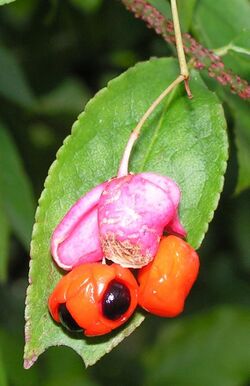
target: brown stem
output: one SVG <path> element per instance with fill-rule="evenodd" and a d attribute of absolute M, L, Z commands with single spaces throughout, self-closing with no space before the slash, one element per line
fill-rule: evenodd
<path fill-rule="evenodd" d="M 206 69 L 208 73 L 208 75 L 216 80 L 224 86 L 228 85 L 232 93 L 236 93 L 241 99 L 250 99 L 250 86 L 247 81 L 241 78 L 230 70 L 226 68 L 220 56 L 216 55 L 213 51 L 204 47 L 199 43 L 188 33 L 184 33 L 182 36 L 185 54 L 191 58 L 193 67 L 199 70 Z M 121 1 L 129 11 L 133 12 L 136 17 L 145 21 L 148 27 L 153 29 L 164 38 L 164 40 L 171 44 L 176 44 L 174 32 L 173 22 L 167 19 L 155 8 L 144 0 L 121 0 Z"/>

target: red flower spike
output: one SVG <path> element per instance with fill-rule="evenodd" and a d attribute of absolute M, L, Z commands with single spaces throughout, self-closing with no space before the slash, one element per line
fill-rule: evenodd
<path fill-rule="evenodd" d="M 109 265 L 98 263 L 88 263 L 75 268 L 60 280 L 50 297 L 48 304 L 51 315 L 56 322 L 60 323 L 70 331 L 83 331 L 86 336 L 94 336 L 106 334 L 125 323 L 133 313 L 137 305 L 138 285 L 132 273 L 127 269 L 115 264 Z"/>
<path fill-rule="evenodd" d="M 185 300 L 189 293 L 197 277 L 199 268 L 199 257 L 193 248 L 183 240 L 172 235 L 167 237 L 163 237 L 160 243 L 158 251 L 153 261 L 139 271 L 138 279 L 139 283 L 139 290 L 138 301 L 139 305 L 149 312 L 156 315 L 164 317 L 175 317 L 183 311 Z"/>

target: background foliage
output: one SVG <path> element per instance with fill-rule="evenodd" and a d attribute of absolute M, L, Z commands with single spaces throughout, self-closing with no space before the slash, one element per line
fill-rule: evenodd
<path fill-rule="evenodd" d="M 50 164 L 76 117 L 83 109 L 85 102 L 110 80 L 138 61 L 147 59 L 151 56 L 164 56 L 173 55 L 172 49 L 141 22 L 134 19 L 118 1 L 86 0 L 49 1 L 35 0 L 20 0 L 0 8 L 0 269 L 2 311 L 0 317 L 0 385 L 32 385 L 125 385 L 138 386 L 142 384 L 174 386 L 189 385 L 247 386 L 250 381 L 250 289 L 249 285 L 250 263 L 249 215 L 250 151 L 249 104 L 230 94 L 203 74 L 207 84 L 221 97 L 227 117 L 230 141 L 230 156 L 225 188 L 217 212 L 199 252 L 202 260 L 200 276 L 189 300 L 184 315 L 175 320 L 163 320 L 152 316 L 122 344 L 92 368 L 85 370 L 79 357 L 70 350 L 62 347 L 49 349 L 29 372 L 22 369 L 24 296 L 27 285 L 27 274 L 29 259 L 29 243 L 36 201 L 40 194 Z M 241 76 L 250 79 L 249 53 L 249 32 L 250 8 L 248 0 L 223 1 L 212 2 L 207 0 L 187 1 L 179 0 L 184 27 L 206 46 L 222 53 L 227 64 Z M 150 3 L 164 4 L 158 0 Z"/>

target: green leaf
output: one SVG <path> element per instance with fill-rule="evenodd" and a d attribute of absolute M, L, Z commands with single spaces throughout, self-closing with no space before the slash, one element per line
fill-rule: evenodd
<path fill-rule="evenodd" d="M 250 32 L 249 28 L 250 12 L 250 6 L 248 0 L 233 0 L 229 2 L 222 0 L 213 2 L 208 0 L 201 0 L 196 5 L 193 27 L 196 37 L 200 39 L 204 44 L 210 48 L 219 47 L 214 51 L 223 56 L 223 60 L 227 66 L 240 76 L 249 79 L 250 73 L 249 59 L 250 51 Z M 236 191 L 238 193 L 250 186 L 250 145 L 249 122 L 249 105 L 245 102 L 218 89 L 218 93 L 224 101 L 228 103 L 233 113 L 235 120 L 235 139 L 237 148 L 239 171 L 238 181 Z"/>
<path fill-rule="evenodd" d="M 19 239 L 27 249 L 29 248 L 30 238 L 34 213 L 34 200 L 30 183 L 22 165 L 21 159 L 11 137 L 6 129 L 0 123 L 0 194 L 4 211 L 7 218 Z"/>
<path fill-rule="evenodd" d="M 246 119 L 246 115 L 239 116 L 238 113 L 236 117 L 235 129 L 237 133 L 236 138 L 236 142 L 238 158 L 239 168 L 239 172 L 236 190 L 236 193 L 239 193 L 244 190 L 250 187 L 250 142 L 249 119 L 249 111 L 248 113 L 247 122 Z"/>
<path fill-rule="evenodd" d="M 9 247 L 10 229 L 9 224 L 2 207 L 2 203 L 0 201 L 0 282 L 2 283 L 6 281 L 7 277 L 7 267 L 8 263 Z"/>
<path fill-rule="evenodd" d="M 0 6 L 3 5 L 8 4 L 15 1 L 16 0 L 0 0 Z"/>
<path fill-rule="evenodd" d="M 125 50 L 124 49 L 120 50 L 112 51 L 110 55 L 109 56 L 109 60 L 112 65 L 116 67 L 119 67 L 125 69 L 134 65 L 135 65 L 138 60 L 135 52 L 131 50 Z"/>
<path fill-rule="evenodd" d="M 238 75 L 245 79 L 249 79 L 250 73 L 250 68 L 249 64 L 250 56 L 250 32 L 249 28 L 250 10 L 250 3 L 246 0 L 233 0 L 229 2 L 222 0 L 213 2 L 208 0 L 202 0 L 197 3 L 194 14 L 194 19 L 192 27 L 192 31 L 197 39 L 203 43 L 206 46 L 213 49 L 219 55 L 223 57 L 223 61 L 227 67 L 233 70 Z"/>
<path fill-rule="evenodd" d="M 71 3 L 78 8 L 84 11 L 84 12 L 88 12 L 88 13 L 92 12 L 96 12 L 100 7 L 102 3 L 102 0 L 71 0 Z"/>
<path fill-rule="evenodd" d="M 216 85 L 217 94 L 219 95 L 222 101 L 226 102 L 231 111 L 234 121 L 233 130 L 234 128 L 234 135 L 237 153 L 238 173 L 237 179 L 237 183 L 235 189 L 235 193 L 238 194 L 250 187 L 250 141 L 249 118 L 249 102 L 242 100 L 236 96 L 231 94 L 220 88 Z"/>
<path fill-rule="evenodd" d="M 5 368 L 2 357 L 2 353 L 0 350 L 0 385 L 2 386 L 6 386 L 8 385 L 6 375 Z"/>
<path fill-rule="evenodd" d="M 32 19 L 32 17 L 37 6 L 38 0 L 18 0 L 20 1 L 11 0 L 16 2 L 13 5 L 8 7 L 5 7 L 4 12 L 4 20 L 9 24 L 9 28 L 13 28 L 18 31 L 25 30 Z M 25 49 L 23 44 L 21 49 L 21 47 L 17 45 L 17 40 L 15 40 L 15 44 L 14 46 L 18 53 L 20 52 L 23 58 L 23 56 Z M 11 43 L 11 40 L 7 39 L 8 43 Z"/>
<path fill-rule="evenodd" d="M 83 372 L 82 363 L 79 357 L 73 351 L 66 347 L 54 348 L 50 350 L 44 355 L 42 361 L 27 372 L 22 366 L 23 344 L 23 332 L 21 328 L 17 328 L 18 325 L 15 319 L 12 327 L 16 330 L 0 328 L 0 385 L 5 386 L 9 385 L 14 386 L 67 386 L 97 386 L 97 384 L 88 372 Z M 6 315 L 6 321 L 8 324 L 8 318 L 12 318 L 16 315 L 17 317 L 21 316 L 22 308 L 13 314 L 13 307 L 10 315 Z M 20 282 L 14 290 L 20 292 Z M 14 289 L 9 287 L 10 294 Z M 10 302 L 13 302 L 13 298 L 11 298 Z"/>
<path fill-rule="evenodd" d="M 179 74 L 179 66 L 176 60 L 162 58 L 139 64 L 129 70 L 109 83 L 108 88 L 102 90 L 88 103 L 84 112 L 73 126 L 72 135 L 65 140 L 64 145 L 57 154 L 57 160 L 52 166 L 39 202 L 33 234 L 31 253 L 32 259 L 29 276 L 32 283 L 27 291 L 26 324 L 27 340 L 25 350 L 25 366 L 29 367 L 44 350 L 50 346 L 63 344 L 71 347 L 81 355 L 86 365 L 93 364 L 134 330 L 143 321 L 143 316 L 138 312 L 124 327 L 110 335 L 99 338 L 88 338 L 76 339 L 64 333 L 60 327 L 52 322 L 47 309 L 47 300 L 62 273 L 57 270 L 50 255 L 50 240 L 53 230 L 65 213 L 78 198 L 96 185 L 116 174 L 119 162 L 130 133 L 147 109 L 156 98 Z M 157 108 L 147 121 L 133 152 L 130 168 L 132 172 L 151 171 L 170 176 L 178 182 L 182 191 L 182 200 L 180 212 L 181 219 L 188 232 L 188 240 L 195 248 L 200 245 L 219 200 L 219 195 L 222 189 L 227 156 L 227 141 L 224 114 L 216 96 L 207 89 L 197 73 L 193 71 L 191 85 L 194 98 L 190 101 L 185 94 L 183 85 Z"/>
<path fill-rule="evenodd" d="M 180 21 L 181 28 L 182 32 L 187 32 L 190 28 L 193 15 L 193 14 L 197 0 L 179 0 L 178 3 L 178 10 Z M 171 7 L 168 1 L 166 0 L 148 0 L 147 2 L 150 4 L 160 12 L 167 19 L 172 19 L 172 16 Z"/>
<path fill-rule="evenodd" d="M 169 18 L 171 19 L 172 17 L 171 8 L 169 4 L 166 0 L 148 0 L 147 2 L 153 6 L 155 8 L 164 16 L 169 19 Z"/>
<path fill-rule="evenodd" d="M 234 52 L 238 54 L 242 54 L 248 56 L 250 56 L 250 44 L 249 40 L 250 36 L 250 30 L 244 30 L 244 31 L 229 43 L 225 46 L 215 50 L 218 55 L 224 56 L 230 51 Z"/>
<path fill-rule="evenodd" d="M 236 193 L 239 193 L 246 189 L 250 187 L 250 141 L 249 118 L 249 104 L 243 101 L 239 101 L 235 98 L 231 98 L 229 103 L 233 111 L 235 120 L 234 128 L 236 145 L 237 150 L 238 166 L 238 177 L 236 189 Z"/>
<path fill-rule="evenodd" d="M 31 107 L 34 101 L 34 97 L 30 88 L 25 78 L 25 76 L 14 54 L 1 45 L 0 47 L 0 69 L 1 67 L 0 76 L 0 94 L 6 98 L 19 105 L 22 107 Z"/>
<path fill-rule="evenodd" d="M 249 276 L 250 272 L 250 263 L 249 252 L 250 248 L 249 227 L 249 212 L 250 194 L 250 190 L 242 194 L 235 199 L 232 218 L 233 218 L 232 234 L 233 234 L 235 244 L 237 247 L 237 252 L 238 250 L 237 256 L 239 256 L 239 260 L 237 258 L 237 267 L 239 266 L 238 263 L 239 262 L 241 271 L 245 271 Z M 248 291 L 246 289 L 244 292 L 245 296 L 249 299 Z M 247 280 L 246 282 L 249 287 L 249 283 Z M 241 295 L 241 300 L 243 297 Z"/>
<path fill-rule="evenodd" d="M 90 95 L 87 89 L 78 79 L 69 77 L 65 79 L 65 80 L 49 93 L 41 97 L 35 107 L 35 109 L 38 113 L 42 113 L 50 115 L 61 114 L 78 114 L 84 107 Z"/>
<path fill-rule="evenodd" d="M 45 353 L 44 359 L 46 362 L 46 376 L 43 380 L 42 386 L 67 386 L 71 385 L 78 386 L 96 386 L 98 385 L 91 377 L 86 371 L 84 372 L 82 367 L 82 363 L 77 355 L 73 351 L 68 348 L 54 348 Z"/>
<path fill-rule="evenodd" d="M 178 10 L 182 32 L 184 32 L 188 31 L 191 25 L 193 14 L 197 0 L 179 0 L 178 3 Z M 172 19 L 172 16 L 171 7 L 168 1 L 166 0 L 149 0 L 146 2 L 150 4 L 155 8 L 167 19 Z"/>
<path fill-rule="evenodd" d="M 234 386 L 245 385 L 249 379 L 250 373 L 250 369 L 249 365 L 250 359 L 250 334 L 249 330 L 250 320 L 250 313 L 248 309 L 233 307 L 223 307 L 192 317 L 186 317 L 181 320 L 169 322 L 165 329 L 161 330 L 156 343 L 154 347 L 148 351 L 146 355 L 145 366 L 147 373 L 145 385 L 151 385 L 164 386 L 168 385 L 175 386 L 209 386 L 213 385 L 226 386 Z"/>
<path fill-rule="evenodd" d="M 0 331 L 0 344 L 2 355 L 2 359 L 5 372 L 5 378 L 7 378 L 8 385 L 19 386 L 29 386 L 40 385 L 40 379 L 45 379 L 44 372 L 41 374 L 38 373 L 39 367 L 34 367 L 29 373 L 23 369 L 22 362 L 22 345 L 23 337 L 21 333 L 20 329 L 16 328 L 17 331 L 8 331 L 2 328 Z M 1 386 L 4 384 L 0 383 Z M 44 385 L 44 383 L 41 384 Z"/>
<path fill-rule="evenodd" d="M 178 10 L 180 21 L 181 28 L 182 32 L 186 32 L 190 29 L 197 0 L 178 0 Z"/>
<path fill-rule="evenodd" d="M 217 48 L 226 46 L 234 39 L 245 30 L 249 28 L 250 10 L 250 6 L 248 0 L 230 0 L 230 2 L 226 0 L 215 1 L 205 0 L 199 0 L 195 8 L 194 18 L 193 22 L 192 29 L 196 36 L 203 44 L 209 48 Z"/>
<path fill-rule="evenodd" d="M 218 53 L 223 56 L 223 60 L 226 66 L 231 69 L 239 75 L 246 79 L 250 79 L 250 30 L 246 30 L 240 34 L 226 46 L 219 49 Z"/>

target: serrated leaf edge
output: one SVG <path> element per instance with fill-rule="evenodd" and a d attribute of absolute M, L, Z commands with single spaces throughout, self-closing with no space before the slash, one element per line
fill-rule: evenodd
<path fill-rule="evenodd" d="M 214 204 L 212 208 L 208 214 L 207 222 L 204 225 L 204 229 L 195 249 L 198 249 L 201 245 L 204 238 L 208 230 L 210 222 L 211 222 L 214 217 L 215 213 L 216 210 L 219 204 L 220 197 L 224 186 L 225 179 L 224 175 L 227 167 L 227 162 L 229 155 L 229 146 L 227 134 L 227 125 L 225 116 L 223 108 L 215 92 L 212 93 L 216 96 L 218 103 L 218 107 L 219 107 L 221 111 L 219 112 L 218 110 L 218 112 L 223 120 L 223 134 L 224 132 L 223 144 L 226 144 L 225 155 L 224 159 L 222 159 L 221 163 L 220 174 L 220 180 L 218 180 L 218 188 L 217 195 L 215 195 L 214 200 Z"/>
<path fill-rule="evenodd" d="M 176 60 L 172 58 L 152 58 L 147 61 L 139 62 L 122 74 L 108 82 L 107 86 L 97 92 L 89 101 L 86 105 L 83 112 L 78 115 L 77 119 L 72 126 L 71 132 L 64 140 L 62 146 L 58 150 L 56 154 L 56 158 L 49 168 L 47 176 L 44 183 L 44 188 L 38 201 L 38 206 L 35 215 L 35 221 L 32 232 L 30 256 L 31 255 L 29 266 L 29 284 L 26 291 L 25 310 L 25 336 L 24 359 L 24 368 L 28 369 L 33 365 L 38 358 L 48 347 L 44 347 L 42 350 L 38 350 L 30 356 L 27 345 L 30 339 L 30 324 L 29 303 L 29 299 L 32 294 L 32 282 L 33 264 L 34 260 L 33 255 L 33 247 L 36 237 L 38 224 L 39 224 L 40 207 L 46 197 L 47 191 L 47 187 L 50 181 L 51 175 L 60 160 L 61 155 L 67 147 L 68 142 L 77 129 L 81 119 L 88 111 L 91 107 L 93 103 L 97 101 L 102 95 L 105 92 L 114 84 L 123 78 L 128 76 L 132 72 L 133 72 L 139 67 L 146 64 L 161 60 L 174 62 Z M 141 322 L 133 328 L 128 329 L 128 333 L 123 337 L 126 337 L 143 322 Z M 123 340 L 121 336 L 114 344 L 109 351 Z M 86 364 L 84 358 L 83 360 L 86 365 L 92 365 L 97 361 Z"/>
<path fill-rule="evenodd" d="M 35 215 L 35 223 L 33 227 L 31 245 L 31 257 L 29 265 L 29 284 L 26 292 L 25 311 L 25 337 L 24 360 L 24 368 L 30 368 L 38 358 L 47 348 L 52 346 L 47 346 L 42 349 L 38 350 L 31 355 L 29 353 L 27 345 L 30 338 L 30 326 L 29 303 L 29 298 L 32 293 L 32 289 L 33 255 L 33 245 L 36 237 L 39 221 L 40 207 L 46 197 L 47 191 L 47 187 L 50 181 L 51 175 L 60 160 L 61 155 L 67 147 L 68 142 L 77 129 L 81 119 L 88 111 L 92 104 L 98 100 L 103 93 L 107 91 L 110 87 L 121 79 L 128 76 L 132 72 L 133 72 L 139 67 L 148 63 L 152 64 L 153 62 L 161 60 L 166 61 L 166 59 L 173 62 L 176 60 L 172 58 L 151 58 L 150 60 L 137 63 L 136 65 L 109 82 L 106 87 L 97 92 L 89 101 L 86 105 L 84 111 L 80 113 L 76 120 L 72 126 L 71 132 L 64 140 L 62 145 L 57 152 L 55 161 L 51 165 L 48 172 L 48 175 L 45 180 L 44 188 L 38 201 L 38 206 Z M 226 169 L 228 156 L 228 144 L 226 132 L 226 123 L 223 109 L 215 93 L 213 93 L 217 98 L 219 107 L 220 107 L 224 121 L 224 143 L 227 143 L 227 151 L 224 158 L 221 163 L 221 177 L 218 185 L 218 193 L 214 200 L 214 205 L 208 216 L 207 222 L 204 226 L 203 234 L 200 238 L 197 248 L 199 248 L 204 238 L 210 223 L 214 216 L 215 211 L 218 206 L 220 197 L 224 184 L 224 174 Z M 144 318 L 137 324 L 132 326 L 128 326 L 127 330 L 124 335 L 122 335 L 114 339 L 113 343 L 107 351 L 97 359 L 93 361 L 88 361 L 84 359 L 82 355 L 78 353 L 87 367 L 94 364 L 103 356 L 110 351 L 121 342 L 124 338 L 128 336 L 141 324 Z M 70 347 L 72 347 L 66 344 L 61 344 Z"/>

